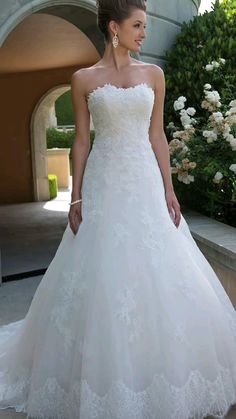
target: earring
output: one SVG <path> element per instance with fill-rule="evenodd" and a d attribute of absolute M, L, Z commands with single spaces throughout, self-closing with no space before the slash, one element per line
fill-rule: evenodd
<path fill-rule="evenodd" d="M 117 36 L 117 32 L 112 39 L 112 43 L 114 48 L 118 48 L 117 47 L 119 43 L 119 40 Z"/>

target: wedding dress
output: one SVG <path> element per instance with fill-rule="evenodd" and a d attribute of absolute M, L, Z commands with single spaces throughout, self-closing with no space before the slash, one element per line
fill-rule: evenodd
<path fill-rule="evenodd" d="M 0 408 L 13 407 L 19 412 L 26 412 L 28 418 L 65 419 L 201 419 L 210 414 L 222 419 L 236 400 L 236 313 L 220 281 L 194 241 L 183 215 L 177 229 L 168 212 L 161 173 L 149 139 L 149 125 L 155 97 L 154 90 L 145 82 L 124 89 L 108 83 L 93 90 L 87 98 L 95 129 L 95 140 L 86 165 L 82 185 L 82 222 L 75 237 L 68 224 L 55 256 L 38 286 L 25 319 L 0 327 Z"/>

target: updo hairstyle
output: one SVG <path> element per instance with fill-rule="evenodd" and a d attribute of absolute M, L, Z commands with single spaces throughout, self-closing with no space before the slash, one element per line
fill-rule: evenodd
<path fill-rule="evenodd" d="M 113 20 L 119 23 L 126 19 L 130 17 L 133 9 L 137 8 L 142 10 L 146 12 L 146 0 L 96 0 L 97 12 L 97 23 L 99 30 L 104 34 L 105 41 L 109 42 L 109 36 L 108 25 L 111 20 Z"/>

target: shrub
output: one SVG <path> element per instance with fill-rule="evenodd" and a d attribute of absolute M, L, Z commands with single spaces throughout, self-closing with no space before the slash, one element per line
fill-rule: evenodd
<path fill-rule="evenodd" d="M 72 147 L 75 136 L 75 130 L 68 131 L 66 132 L 56 130 L 58 129 L 52 128 L 48 128 L 47 131 L 47 148 L 70 148 Z"/>
<path fill-rule="evenodd" d="M 202 87 L 209 82 L 209 73 L 205 71 L 206 64 L 217 60 L 222 57 L 226 58 L 226 63 L 222 71 L 216 71 L 212 74 L 211 83 L 216 90 L 220 91 L 222 99 L 229 103 L 231 96 L 235 97 L 236 83 L 235 61 L 236 51 L 236 0 L 225 0 L 221 3 L 217 0 L 211 12 L 207 12 L 202 15 L 195 16 L 191 21 L 183 23 L 180 31 L 172 48 L 166 52 L 167 63 L 165 67 L 166 85 L 166 100 L 165 111 L 166 125 L 171 121 L 175 122 L 178 120 L 173 109 L 173 103 L 177 97 L 184 95 L 187 99 L 196 109 L 199 116 L 204 116 L 204 111 L 200 105 L 202 98 Z M 227 75 L 227 86 L 225 83 L 225 75 Z"/>
<path fill-rule="evenodd" d="M 72 149 L 72 147 L 75 137 L 75 130 L 68 130 L 67 132 L 61 131 L 56 130 L 58 129 L 52 128 L 48 128 L 47 131 L 47 147 L 48 149 L 55 148 L 68 148 Z M 91 151 L 95 135 L 95 134 L 94 130 L 90 130 L 90 151 Z M 72 154 L 70 149 L 70 153 L 69 157 L 71 161 L 72 158 Z"/>
<path fill-rule="evenodd" d="M 57 99 L 55 103 L 55 108 L 57 120 L 58 125 L 74 125 L 75 121 L 74 120 L 74 114 L 72 105 L 71 90 L 68 90 Z"/>
<path fill-rule="evenodd" d="M 166 84 L 165 119 L 167 136 L 170 140 L 170 152 L 174 186 L 181 202 L 208 215 L 232 225 L 236 225 L 236 190 L 235 167 L 236 160 L 235 141 L 235 120 L 236 76 L 235 67 L 236 45 L 236 0 L 223 0 L 221 3 L 217 0 L 211 12 L 194 17 L 192 21 L 184 23 L 173 47 L 166 53 L 167 63 L 165 68 Z M 227 125 L 227 112 L 231 112 L 230 131 Z"/>
<path fill-rule="evenodd" d="M 171 165 L 176 191 L 180 196 L 180 200 L 191 207 L 220 220 L 236 226 L 236 113 L 236 99 L 232 100 L 228 103 L 223 101 L 218 91 L 213 88 L 209 82 L 203 88 L 204 97 L 200 104 L 205 116 L 193 117 L 197 110 L 193 107 L 184 107 L 187 100 L 185 96 L 180 96 L 174 103 L 173 110 L 180 115 L 181 128 L 172 122 L 167 126 L 173 138 L 169 144 L 171 160 Z M 212 74 L 226 64 L 224 58 L 212 63 L 207 64 L 208 71 Z M 227 85 L 227 76 L 225 83 Z"/>
<path fill-rule="evenodd" d="M 54 174 L 48 174 L 49 185 L 50 195 L 50 199 L 55 199 L 53 198 L 57 197 L 58 189 L 57 176 Z"/>
<path fill-rule="evenodd" d="M 66 132 L 56 130 L 58 129 L 52 128 L 48 128 L 47 131 L 47 148 L 70 148 L 71 150 L 75 137 L 75 130 L 69 130 Z M 93 143 L 95 134 L 94 130 L 90 130 L 90 150 L 91 150 Z"/>

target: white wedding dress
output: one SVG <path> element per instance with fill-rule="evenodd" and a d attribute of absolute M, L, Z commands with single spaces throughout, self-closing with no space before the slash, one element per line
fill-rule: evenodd
<path fill-rule="evenodd" d="M 0 327 L 0 408 L 13 407 L 19 412 L 27 412 L 27 418 L 65 419 L 201 419 L 211 414 L 221 419 L 236 401 L 236 313 L 219 279 L 197 246 L 182 214 L 179 228 L 175 226 L 168 212 L 161 173 L 149 139 L 149 127 L 155 93 L 146 82 L 127 88 L 119 88 L 109 83 L 97 88 L 88 95 L 88 106 L 92 115 L 96 134 L 94 144 L 87 161 L 82 184 L 82 222 L 75 237 L 68 224 L 55 256 L 37 289 L 25 319 Z"/>

